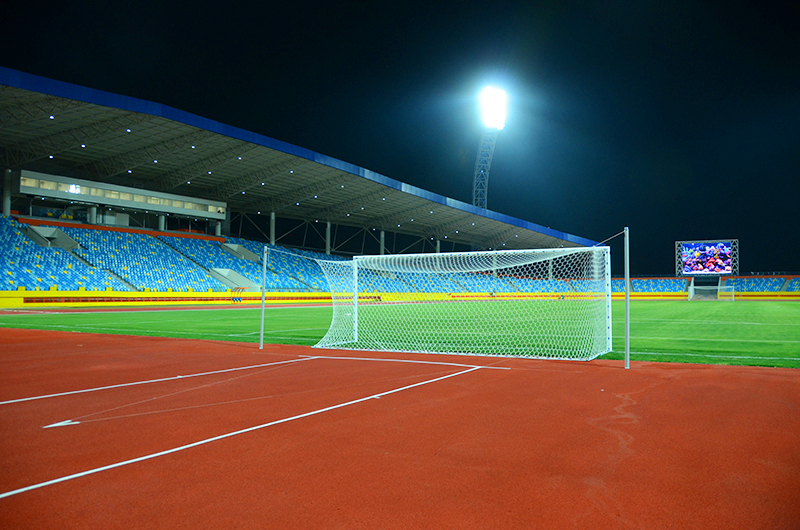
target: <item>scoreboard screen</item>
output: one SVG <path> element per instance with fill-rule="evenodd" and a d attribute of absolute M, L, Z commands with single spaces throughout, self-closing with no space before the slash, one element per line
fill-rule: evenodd
<path fill-rule="evenodd" d="M 690 241 L 676 242 L 676 265 L 679 265 L 682 275 L 730 275 L 735 273 L 737 257 L 735 254 L 737 249 L 734 240 L 716 240 L 712 241 Z"/>

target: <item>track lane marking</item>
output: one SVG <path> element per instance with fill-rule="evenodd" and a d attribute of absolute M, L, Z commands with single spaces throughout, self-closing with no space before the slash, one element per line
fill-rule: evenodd
<path fill-rule="evenodd" d="M 171 454 L 235 436 L 300 419 L 371 400 L 376 399 L 416 387 L 436 382 L 484 368 L 480 366 L 476 366 L 469 369 L 372 395 L 308 412 L 220 435 L 162 451 L 69 475 L 9 491 L 0 494 L 0 499 L 90 475 Z"/>
<path fill-rule="evenodd" d="M 236 371 L 245 370 L 311 360 L 319 357 L 303 357 L 301 358 L 278 362 L 261 364 L 193 374 L 175 376 L 164 378 L 126 383 L 58 393 L 16 399 L 4 401 L 0 401 L 0 405 L 3 405 L 16 403 L 64 396 L 98 391 L 153 383 L 211 375 Z"/>
<path fill-rule="evenodd" d="M 370 361 L 399 362 L 450 366 L 483 368 L 492 369 L 511 370 L 511 368 L 505 367 L 500 367 L 488 365 L 476 365 L 455 363 L 439 361 L 428 361 L 404 359 L 382 358 L 342 357 L 344 356 L 310 356 L 300 355 L 300 357 L 309 357 L 319 359 L 353 360 Z"/>

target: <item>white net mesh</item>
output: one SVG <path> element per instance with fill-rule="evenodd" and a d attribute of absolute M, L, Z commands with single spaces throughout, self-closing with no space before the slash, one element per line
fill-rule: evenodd
<path fill-rule="evenodd" d="M 610 279 L 610 252 L 608 247 L 375 256 L 359 256 L 350 261 L 318 261 L 328 280 L 333 301 L 333 316 L 330 329 L 315 347 L 410 352 L 519 356 L 542 358 L 590 360 L 611 350 Z"/>
<path fill-rule="evenodd" d="M 689 300 L 700 300 L 723 301 L 735 301 L 735 290 L 733 286 L 691 286 L 689 290 L 688 297 Z"/>

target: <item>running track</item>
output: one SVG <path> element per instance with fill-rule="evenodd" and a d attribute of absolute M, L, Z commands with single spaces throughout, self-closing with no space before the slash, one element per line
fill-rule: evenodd
<path fill-rule="evenodd" d="M 800 528 L 800 371 L 788 369 L 650 363 L 635 363 L 626 371 L 618 360 L 578 363 L 472 357 L 367 353 L 267 345 L 263 351 L 251 344 L 3 329 L 0 345 L 0 528 L 284 528 L 477 528 Z"/>

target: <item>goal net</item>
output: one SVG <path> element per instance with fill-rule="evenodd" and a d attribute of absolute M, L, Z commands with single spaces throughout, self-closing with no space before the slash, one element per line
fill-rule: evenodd
<path fill-rule="evenodd" d="M 688 300 L 701 300 L 724 301 L 734 301 L 735 297 L 735 289 L 733 285 L 719 286 L 698 286 L 690 285 L 688 292 Z"/>
<path fill-rule="evenodd" d="M 372 256 L 357 256 L 351 261 L 318 261 L 328 280 L 333 302 L 333 316 L 329 331 L 314 347 L 411 352 L 518 356 L 554 359 L 590 360 L 611 350 L 611 314 L 610 249 L 606 247 Z"/>

